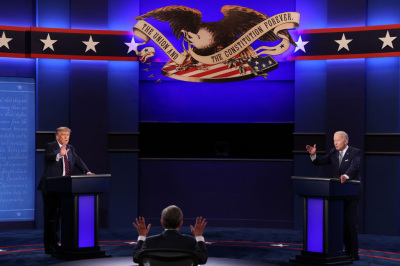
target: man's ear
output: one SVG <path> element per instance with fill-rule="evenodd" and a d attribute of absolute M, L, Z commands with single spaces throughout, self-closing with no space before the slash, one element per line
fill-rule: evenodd
<path fill-rule="evenodd" d="M 181 228 L 183 224 L 183 219 L 180 223 L 178 228 Z"/>

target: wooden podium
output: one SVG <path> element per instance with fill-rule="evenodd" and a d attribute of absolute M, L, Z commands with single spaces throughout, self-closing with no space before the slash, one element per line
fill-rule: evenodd
<path fill-rule="evenodd" d="M 294 193 L 304 198 L 303 246 L 302 254 L 297 256 L 291 262 L 309 265 L 309 264 L 318 265 L 330 265 L 351 264 L 352 262 L 343 250 L 343 207 L 345 199 L 358 196 L 360 188 L 360 181 L 353 180 L 349 180 L 341 184 L 338 178 L 327 178 L 297 177 L 293 176 L 292 179 Z"/>
<path fill-rule="evenodd" d="M 101 193 L 108 191 L 110 174 L 104 175 L 81 175 L 53 177 L 48 178 L 47 185 L 49 191 L 59 193 L 61 200 L 61 246 L 53 256 L 70 260 L 94 258 L 105 257 L 110 257 L 110 255 L 106 255 L 104 251 L 101 251 L 98 242 L 98 228 L 99 202 L 98 198 Z"/>

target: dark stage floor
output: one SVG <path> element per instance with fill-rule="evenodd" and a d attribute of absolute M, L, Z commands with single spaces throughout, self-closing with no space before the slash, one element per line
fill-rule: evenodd
<path fill-rule="evenodd" d="M 214 266 L 219 265 L 251 265 L 245 261 L 251 261 L 257 265 L 290 265 L 289 260 L 294 258 L 302 250 L 302 232 L 295 230 L 261 229 L 257 228 L 225 228 L 207 227 L 205 234 L 210 261 L 206 265 Z M 62 266 L 79 265 L 83 266 L 88 264 L 70 264 L 66 261 L 52 257 L 44 253 L 42 242 L 42 230 L 35 229 L 27 230 L 12 230 L 0 231 L 0 265 L 55 265 Z M 400 265 L 400 236 L 390 236 L 360 235 L 360 261 L 356 261 L 353 265 Z M 132 227 L 124 229 L 100 229 L 100 241 L 101 249 L 112 255 L 113 265 L 134 265 L 130 257 L 138 235 Z M 162 231 L 162 227 L 152 227 L 150 234 L 156 234 Z M 190 234 L 189 228 L 183 228 L 182 233 Z M 99 266 L 104 264 L 91 263 L 90 265 Z M 243 260 L 241 264 L 235 264 L 239 260 Z M 84 263 L 89 261 L 79 261 Z"/>

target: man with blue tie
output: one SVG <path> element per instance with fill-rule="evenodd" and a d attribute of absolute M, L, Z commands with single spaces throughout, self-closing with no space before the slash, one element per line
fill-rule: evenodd
<path fill-rule="evenodd" d="M 334 144 L 335 148 L 332 148 L 325 156 L 319 157 L 316 156 L 316 145 L 313 146 L 307 145 L 305 149 L 309 152 L 313 164 L 317 166 L 332 164 L 333 168 L 333 178 L 339 178 L 341 183 L 343 183 L 347 180 L 357 180 L 361 181 L 359 169 L 360 168 L 361 154 L 360 150 L 349 146 L 348 145 L 349 138 L 346 132 L 342 131 L 339 131 L 334 134 Z M 358 241 L 357 214 L 358 198 L 356 197 L 345 199 L 344 204 L 344 236 L 343 236 L 345 251 L 349 258 L 354 261 L 359 259 L 358 250 Z"/>
<path fill-rule="evenodd" d="M 77 167 L 83 174 L 92 174 L 85 164 L 77 154 L 73 146 L 69 144 L 68 145 L 71 131 L 68 127 L 59 127 L 56 131 L 56 141 L 46 144 L 45 153 L 45 171 L 38 185 L 38 190 L 42 190 L 44 221 L 44 239 L 45 253 L 51 254 L 55 253 L 56 249 L 58 246 L 58 237 L 60 214 L 60 197 L 56 194 L 48 191 L 47 186 L 47 177 L 65 176 L 72 175 Z"/>

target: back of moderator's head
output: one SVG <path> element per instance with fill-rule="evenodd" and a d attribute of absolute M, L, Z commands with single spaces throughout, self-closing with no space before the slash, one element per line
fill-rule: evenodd
<path fill-rule="evenodd" d="M 161 217 L 164 227 L 167 229 L 177 229 L 183 219 L 183 214 L 180 208 L 174 205 L 171 205 L 167 207 L 162 211 L 162 213 Z"/>

